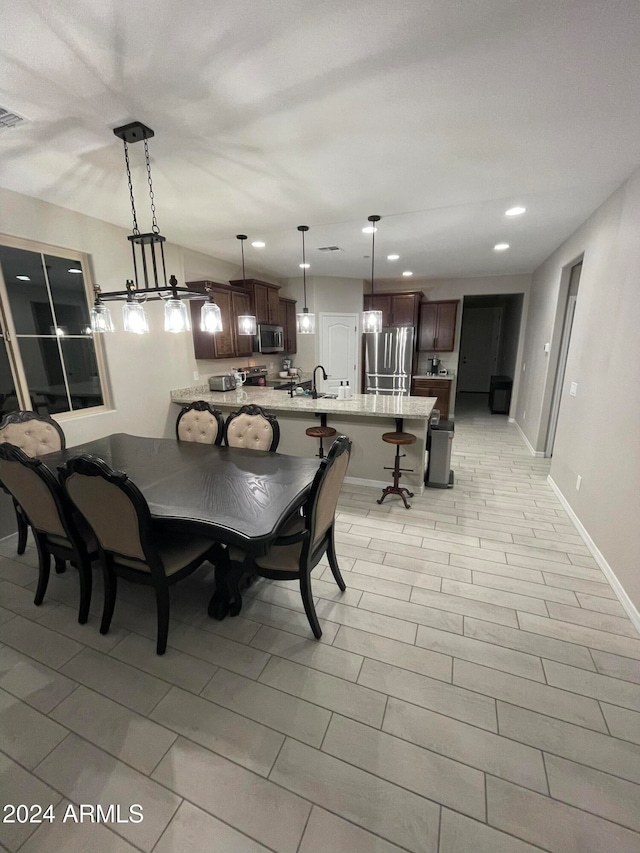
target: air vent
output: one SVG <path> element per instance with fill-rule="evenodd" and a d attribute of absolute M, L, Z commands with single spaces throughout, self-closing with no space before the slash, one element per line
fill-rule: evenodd
<path fill-rule="evenodd" d="M 24 118 L 10 111 L 0 107 L 0 132 L 13 128 L 26 121 Z"/>
<path fill-rule="evenodd" d="M 325 252 L 336 252 L 343 251 L 340 247 L 336 246 L 329 246 L 325 247 L 318 247 L 318 251 Z"/>

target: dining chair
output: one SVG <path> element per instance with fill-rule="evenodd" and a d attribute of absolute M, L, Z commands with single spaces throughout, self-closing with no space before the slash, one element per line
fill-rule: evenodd
<path fill-rule="evenodd" d="M 176 436 L 179 441 L 186 441 L 218 445 L 222 443 L 224 432 L 224 422 L 221 412 L 214 409 L 207 402 L 199 400 L 181 409 L 176 422 Z"/>
<path fill-rule="evenodd" d="M 346 585 L 339 569 L 334 540 L 335 512 L 340 492 L 350 459 L 351 441 L 346 435 L 340 435 L 334 441 L 327 456 L 322 460 L 313 482 L 304 515 L 294 515 L 285 524 L 270 550 L 264 556 L 253 558 L 236 548 L 230 548 L 229 559 L 236 564 L 236 576 L 249 572 L 274 580 L 298 580 L 305 611 L 314 635 L 318 639 L 323 635 L 316 613 L 311 590 L 311 572 L 326 552 L 333 576 L 340 590 L 345 591 Z"/>
<path fill-rule="evenodd" d="M 104 577 L 105 597 L 100 632 L 106 635 L 110 626 L 115 606 L 118 575 L 133 582 L 154 586 L 157 607 L 157 654 L 162 655 L 166 651 L 170 610 L 169 586 L 183 579 L 197 569 L 205 560 L 214 558 L 220 546 L 203 537 L 172 531 L 167 526 L 153 521 L 146 499 L 124 472 L 112 470 L 102 459 L 85 454 L 71 459 L 59 468 L 60 478 L 71 500 L 94 532 Z"/>
<path fill-rule="evenodd" d="M 45 415 L 41 415 L 33 411 L 25 411 L 19 410 L 7 414 L 0 422 L 0 444 L 8 442 L 19 448 L 29 457 L 33 457 L 60 450 L 65 448 L 65 437 L 63 431 L 56 421 Z M 18 543 L 17 552 L 20 556 L 25 551 L 28 531 L 28 525 L 25 515 L 14 497 L 14 503 L 18 532 Z"/>
<path fill-rule="evenodd" d="M 227 419 L 225 425 L 225 442 L 227 446 L 266 451 L 276 451 L 279 443 L 280 431 L 277 418 L 257 405 L 245 405 L 236 412 L 232 412 Z"/>
<path fill-rule="evenodd" d="M 77 567 L 80 581 L 80 600 L 78 620 L 82 625 L 87 621 L 91 599 L 92 583 L 91 561 L 98 559 L 95 537 L 75 510 L 55 476 L 40 459 L 28 456 L 23 450 L 6 441 L 0 444 L 0 477 L 33 531 L 39 558 L 39 577 L 34 603 L 39 606 L 43 601 L 49 579 L 51 555 L 56 559 L 56 568 L 65 567 L 66 561 Z"/>

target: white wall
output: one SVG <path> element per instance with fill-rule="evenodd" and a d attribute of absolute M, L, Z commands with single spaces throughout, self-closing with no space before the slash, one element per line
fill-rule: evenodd
<path fill-rule="evenodd" d="M 640 169 L 602 205 L 533 275 L 523 357 L 525 366 L 515 418 L 536 451 L 544 450 L 570 265 L 584 256 L 551 469 L 552 478 L 636 606 L 640 609 L 640 524 L 640 222 Z M 570 382 L 578 382 L 577 397 L 568 396 Z M 575 489 L 577 475 L 583 476 L 580 492 Z M 551 354 L 544 354 L 544 343 L 551 342 Z"/>

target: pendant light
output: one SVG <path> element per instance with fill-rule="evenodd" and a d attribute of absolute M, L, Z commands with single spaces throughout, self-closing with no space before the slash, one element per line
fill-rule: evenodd
<path fill-rule="evenodd" d="M 315 334 L 315 314 L 309 312 L 307 305 L 306 286 L 306 271 L 307 267 L 305 253 L 305 233 L 309 230 L 308 226 L 301 225 L 296 228 L 302 233 L 302 263 L 301 265 L 303 272 L 304 308 L 302 313 L 296 313 L 296 326 L 298 334 Z"/>
<path fill-rule="evenodd" d="M 110 310 L 104 303 L 101 297 L 101 288 L 97 283 L 94 287 L 94 304 L 90 312 L 90 332 L 97 333 L 114 332 L 114 327 Z"/>
<path fill-rule="evenodd" d="M 135 286 L 133 280 L 127 280 L 126 285 L 129 294 L 126 301 L 123 305 L 123 327 L 124 331 L 137 334 L 144 334 L 149 332 L 149 327 L 143 303 L 138 301 L 134 298 L 135 290 Z"/>
<path fill-rule="evenodd" d="M 257 335 L 257 319 L 255 315 L 247 314 L 238 316 L 238 333 L 242 335 Z M 244 289 L 246 290 L 245 259 L 244 256 L 244 242 L 248 235 L 240 234 L 235 237 L 241 242 L 242 272 Z"/>
<path fill-rule="evenodd" d="M 377 333 L 382 331 L 382 311 L 376 310 L 364 310 L 362 314 L 362 324 L 364 333 Z M 376 223 L 382 218 L 378 215 L 370 215 L 367 220 L 372 224 L 367 228 L 371 230 L 372 238 L 371 263 L 371 300 L 373 303 L 374 287 L 375 253 L 375 234 L 377 230 Z"/>
<path fill-rule="evenodd" d="M 206 283 L 205 289 L 208 294 L 208 300 L 202 305 L 201 314 L 200 329 L 204 332 L 212 334 L 223 331 L 221 310 L 215 301 L 210 285 Z"/>
<path fill-rule="evenodd" d="M 123 306 L 123 321 L 125 331 L 137 334 L 147 333 L 149 329 L 143 302 L 161 299 L 165 301 L 165 330 L 173 332 L 191 331 L 190 315 L 182 299 L 202 299 L 202 292 L 179 286 L 174 275 L 167 281 L 164 248 L 165 237 L 161 235 L 157 221 L 148 142 L 155 135 L 153 130 L 139 121 L 135 121 L 114 129 L 114 134 L 123 142 L 126 171 L 133 222 L 132 234 L 128 236 L 132 251 L 133 279 L 127 281 L 125 290 L 102 293 L 97 289 L 93 308 L 90 313 L 92 333 L 115 331 L 110 312 L 103 302 L 115 300 L 126 300 Z M 129 145 L 140 141 L 144 142 L 144 155 L 152 221 L 152 227 L 150 233 L 141 233 L 138 225 L 129 155 Z"/>

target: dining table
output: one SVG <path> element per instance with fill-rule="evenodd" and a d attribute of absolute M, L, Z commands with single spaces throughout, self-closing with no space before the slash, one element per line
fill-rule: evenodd
<path fill-rule="evenodd" d="M 147 501 L 152 518 L 167 527 L 207 537 L 221 545 L 215 564 L 215 590 L 208 607 L 209 615 L 221 619 L 229 613 L 235 615 L 241 608 L 240 579 L 234 575 L 226 546 L 236 547 L 255 557 L 266 554 L 276 538 L 281 527 L 305 502 L 318 469 L 318 460 L 265 451 L 236 448 L 164 438 L 153 438 L 117 433 L 38 457 L 55 474 L 71 458 L 84 454 L 98 457 L 114 470 L 125 472 Z"/>

